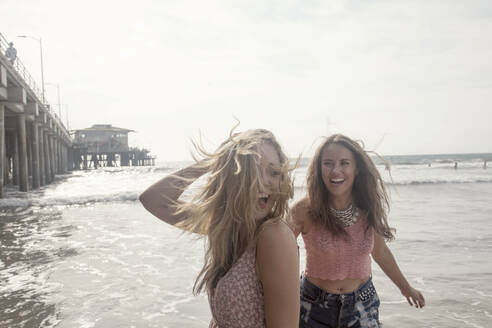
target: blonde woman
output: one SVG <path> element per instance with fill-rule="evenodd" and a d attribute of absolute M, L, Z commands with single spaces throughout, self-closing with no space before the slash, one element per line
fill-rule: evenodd
<path fill-rule="evenodd" d="M 210 327 L 219 328 L 267 327 L 272 328 L 280 327 L 284 328 L 297 327 L 299 318 L 299 273 L 298 250 L 293 232 L 283 220 L 288 208 L 287 203 L 293 192 L 287 158 L 272 133 L 266 130 L 259 129 L 233 134 L 213 153 L 201 152 L 205 159 L 164 178 L 148 188 L 139 198 L 145 208 L 161 220 L 186 230 L 202 234 L 209 238 L 205 255 L 204 265 L 195 282 L 194 289 L 195 295 L 204 290 L 208 293 L 212 316 Z M 207 173 L 206 181 L 200 192 L 189 203 L 178 199 L 185 188 L 198 178 Z"/>

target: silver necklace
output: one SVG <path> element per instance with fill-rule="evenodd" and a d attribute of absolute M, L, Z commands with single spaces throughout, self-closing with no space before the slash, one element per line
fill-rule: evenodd
<path fill-rule="evenodd" d="M 343 227 L 347 227 L 355 223 L 357 219 L 358 215 L 358 211 L 356 207 L 355 208 L 352 202 L 346 209 L 338 210 L 331 207 L 329 209 L 330 213 L 334 216 Z"/>

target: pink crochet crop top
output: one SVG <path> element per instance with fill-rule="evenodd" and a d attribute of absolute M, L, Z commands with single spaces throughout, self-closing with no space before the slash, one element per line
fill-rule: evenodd
<path fill-rule="evenodd" d="M 254 247 L 246 251 L 223 277 L 218 282 L 213 295 L 209 295 L 209 300 L 213 319 L 208 328 L 265 328 L 265 322 L 263 292 L 262 286 L 257 276 L 256 269 L 256 248 Z"/>
<path fill-rule="evenodd" d="M 374 233 L 371 227 L 366 232 L 367 222 L 367 216 L 363 212 L 359 210 L 359 218 L 353 225 L 344 228 L 350 238 L 346 239 L 342 237 L 335 238 L 330 232 L 323 227 L 317 226 L 313 226 L 308 233 L 302 234 L 306 251 L 306 262 L 305 275 L 308 277 L 333 280 L 367 278 L 371 272 L 371 259 L 369 255 L 371 254 L 374 246 Z"/>

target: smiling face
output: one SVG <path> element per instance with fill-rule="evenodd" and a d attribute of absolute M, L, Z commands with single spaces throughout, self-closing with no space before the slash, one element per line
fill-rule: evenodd
<path fill-rule="evenodd" d="M 255 216 L 256 220 L 265 218 L 271 211 L 275 203 L 276 199 L 275 193 L 279 192 L 281 179 L 281 164 L 279 155 L 274 146 L 268 143 L 263 143 L 257 148 L 260 155 L 258 163 L 261 176 L 260 174 L 262 188 L 259 193 L 256 205 L 256 212 Z"/>
<path fill-rule="evenodd" d="M 355 178 L 357 174 L 357 168 L 356 161 L 353 154 L 348 148 L 336 143 L 332 143 L 325 147 L 321 155 L 321 170 L 323 182 L 330 196 L 330 205 L 339 209 L 344 208 L 349 205 L 352 199 L 352 189 Z"/>

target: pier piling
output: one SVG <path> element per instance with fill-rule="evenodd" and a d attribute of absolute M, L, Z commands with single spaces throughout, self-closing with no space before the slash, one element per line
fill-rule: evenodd
<path fill-rule="evenodd" d="M 0 103 L 0 198 L 4 197 L 3 187 L 5 183 L 4 176 L 5 178 L 5 166 L 6 162 L 5 157 L 5 133 L 4 112 L 4 105 Z"/>
<path fill-rule="evenodd" d="M 32 189 L 36 189 L 40 187 L 40 171 L 39 150 L 38 137 L 39 139 L 38 125 L 36 122 L 32 122 L 32 135 L 31 139 L 32 159 Z"/>
<path fill-rule="evenodd" d="M 12 183 L 15 185 L 19 185 L 19 163 L 18 140 L 18 136 L 15 130 L 10 134 L 12 142 L 11 146 L 12 166 Z"/>
<path fill-rule="evenodd" d="M 19 163 L 19 190 L 26 192 L 28 191 L 28 168 L 26 135 L 26 131 L 25 116 L 21 114 L 17 116 L 18 130 L 18 141 Z"/>

